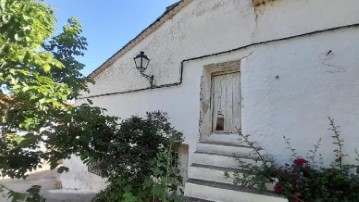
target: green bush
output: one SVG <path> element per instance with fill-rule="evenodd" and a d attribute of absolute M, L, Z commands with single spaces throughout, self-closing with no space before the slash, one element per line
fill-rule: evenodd
<path fill-rule="evenodd" d="M 100 155 L 92 159 L 99 163 L 104 177 L 108 177 L 109 185 L 106 189 L 96 196 L 93 201 L 103 202 L 114 201 L 178 201 L 179 199 L 176 194 L 177 188 L 181 183 L 181 179 L 177 165 L 177 159 L 174 154 L 182 142 L 182 134 L 174 129 L 168 121 L 165 115 L 159 112 L 147 113 L 147 118 L 142 118 L 134 116 L 122 122 L 119 128 L 114 134 L 110 142 L 107 147 L 102 147 L 105 151 L 98 151 Z M 97 140 L 97 144 L 102 145 L 107 144 Z"/>

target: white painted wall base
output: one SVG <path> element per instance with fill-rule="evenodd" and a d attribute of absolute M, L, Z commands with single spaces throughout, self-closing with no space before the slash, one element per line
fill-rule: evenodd
<path fill-rule="evenodd" d="M 78 157 L 72 154 L 71 159 L 65 159 L 64 161 L 64 165 L 69 168 L 69 172 L 61 174 L 61 180 L 63 189 L 68 190 L 88 190 L 97 191 L 97 192 L 107 187 L 106 179 L 96 175 L 89 172 L 88 171 L 88 167 L 82 163 L 81 159 Z"/>

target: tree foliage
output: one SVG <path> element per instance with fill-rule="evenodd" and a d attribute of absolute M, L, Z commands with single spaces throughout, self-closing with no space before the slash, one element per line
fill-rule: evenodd
<path fill-rule="evenodd" d="M 79 155 L 84 163 L 99 162 L 103 171 L 102 175 L 109 178 L 110 186 L 97 197 L 97 201 L 148 201 L 148 196 L 153 201 L 173 201 L 177 199 L 175 193 L 180 183 L 180 179 L 175 157 L 173 153 L 182 141 L 182 134 L 175 130 L 161 113 L 148 113 L 147 118 L 133 117 L 119 124 L 117 118 L 105 115 L 103 109 L 86 104 L 74 107 L 66 103 L 70 99 L 76 99 L 81 91 L 87 91 L 87 83 L 92 81 L 82 75 L 80 70 L 85 66 L 76 59 L 83 55 L 87 45 L 86 39 L 81 34 L 82 28 L 79 22 L 74 18 L 70 18 L 60 34 L 53 36 L 55 19 L 53 13 L 53 8 L 47 5 L 40 0 L 0 0 L 0 157 L 0 168 L 1 176 L 9 176 L 13 178 L 25 178 L 27 172 L 38 168 L 44 161 L 48 161 L 53 169 L 57 167 L 59 160 L 69 158 L 73 154 Z M 35 187 L 26 195 L 9 190 L 13 200 L 21 200 L 31 195 L 26 201 L 36 201 L 39 196 L 39 187 Z M 59 172 L 68 171 L 66 167 L 58 167 Z M 46 150 L 40 150 L 40 144 L 46 145 Z"/>
<path fill-rule="evenodd" d="M 76 98 L 79 91 L 87 91 L 86 83 L 90 81 L 79 72 L 85 66 L 76 60 L 77 56 L 82 56 L 87 44 L 85 38 L 81 36 L 82 28 L 78 21 L 74 18 L 68 19 L 68 24 L 63 27 L 62 33 L 54 36 L 55 19 L 53 13 L 53 8 L 38 0 L 0 0 L 0 82 L 1 86 L 0 95 L 0 166 L 1 174 L 19 178 L 24 177 L 26 171 L 34 169 L 41 164 L 41 159 L 47 159 L 54 156 L 39 150 L 39 143 L 50 141 L 52 137 L 44 138 L 54 124 L 59 124 L 75 110 L 67 103 L 68 99 Z"/>

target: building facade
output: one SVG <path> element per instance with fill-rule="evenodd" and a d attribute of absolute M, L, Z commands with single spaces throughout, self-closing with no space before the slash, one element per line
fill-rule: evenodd
<path fill-rule="evenodd" d="M 335 123 L 341 127 L 341 133 L 345 144 L 344 153 L 349 154 L 346 161 L 355 161 L 354 148 L 358 147 L 359 109 L 359 2 L 355 0 L 196 0 L 184 0 L 169 7 L 163 15 L 105 62 L 90 75 L 95 81 L 96 85 L 90 85 L 90 93 L 83 93 L 77 104 L 85 103 L 88 97 L 96 105 L 107 109 L 109 114 L 125 118 L 135 115 L 143 116 L 148 111 L 160 110 L 168 113 L 171 122 L 177 130 L 183 132 L 188 150 L 188 157 L 184 157 L 189 179 L 198 177 L 197 181 L 190 181 L 185 185 L 195 191 L 199 186 L 205 186 L 196 172 L 204 171 L 205 167 L 190 168 L 192 164 L 208 164 L 214 167 L 221 165 L 231 167 L 231 163 L 220 161 L 244 142 L 236 133 L 239 128 L 260 146 L 280 163 L 288 162 L 290 155 L 282 136 L 284 135 L 291 140 L 299 155 L 304 156 L 321 137 L 322 145 L 319 150 L 323 157 L 324 162 L 331 162 L 334 158 L 328 116 L 335 119 Z M 63 188 L 92 189 L 103 187 L 98 178 L 87 172 L 87 167 L 81 164 L 77 158 L 65 161 L 70 167 L 70 172 L 62 176 Z M 133 59 L 141 50 L 151 59 L 146 74 L 154 75 L 153 86 L 136 70 Z M 226 199 L 207 196 L 214 190 L 226 191 L 217 186 L 212 191 L 208 187 L 208 193 L 192 193 L 186 189 L 187 196 L 221 201 Z M 199 159 L 208 159 L 215 162 L 199 162 Z M 233 193 L 228 191 L 227 196 L 238 197 Z M 214 179 L 218 184 L 227 182 Z"/>

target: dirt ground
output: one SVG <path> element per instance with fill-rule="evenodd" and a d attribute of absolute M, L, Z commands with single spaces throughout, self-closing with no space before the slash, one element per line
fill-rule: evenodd
<path fill-rule="evenodd" d="M 60 175 L 58 174 L 56 170 L 50 170 L 42 170 L 31 174 L 25 180 L 21 179 L 0 179 L 0 184 L 3 185 L 9 189 L 13 190 L 17 192 L 24 192 L 28 189 L 33 185 L 41 185 L 41 190 L 40 194 L 46 198 L 46 202 L 90 202 L 92 198 L 96 195 L 96 192 L 89 191 L 71 190 L 63 190 L 59 188 L 61 188 L 61 184 L 59 180 Z M 8 200 L 5 191 L 0 194 L 0 202 L 11 202 Z"/>

